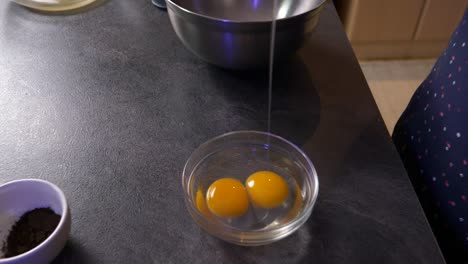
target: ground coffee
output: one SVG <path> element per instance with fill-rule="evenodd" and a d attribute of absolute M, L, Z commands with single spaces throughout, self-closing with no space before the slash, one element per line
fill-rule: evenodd
<path fill-rule="evenodd" d="M 61 216 L 56 214 L 49 208 L 39 208 L 29 211 L 22 215 L 18 221 L 13 226 L 2 249 L 4 253 L 5 258 L 17 256 L 35 247 L 45 240 L 56 228 L 60 220 Z"/>

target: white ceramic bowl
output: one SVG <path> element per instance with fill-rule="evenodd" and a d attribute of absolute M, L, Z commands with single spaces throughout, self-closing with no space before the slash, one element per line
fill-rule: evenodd
<path fill-rule="evenodd" d="M 60 221 L 57 227 L 51 235 L 43 242 L 34 248 L 18 256 L 7 258 L 0 258 L 0 264 L 23 264 L 27 263 L 42 264 L 50 263 L 59 253 L 63 248 L 69 236 L 71 225 L 71 217 L 65 196 L 61 190 L 55 185 L 47 181 L 35 179 L 26 179 L 9 182 L 0 186 L 0 249 L 8 235 L 9 230 L 19 217 L 26 212 L 36 208 L 49 207 L 57 214 L 61 215 Z M 2 251 L 0 256 L 4 256 Z"/>
<path fill-rule="evenodd" d="M 79 8 L 95 2 L 97 0 L 40 0 L 13 0 L 17 3 L 24 6 L 34 9 L 45 11 L 65 11 Z"/>

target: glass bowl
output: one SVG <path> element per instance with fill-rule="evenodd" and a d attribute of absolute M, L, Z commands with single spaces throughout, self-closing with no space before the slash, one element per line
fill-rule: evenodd
<path fill-rule="evenodd" d="M 197 148 L 191 155 L 185 165 L 182 176 L 182 181 L 186 206 L 194 221 L 203 229 L 214 236 L 231 243 L 244 246 L 257 246 L 271 243 L 281 239 L 291 234 L 306 222 L 311 213 L 318 195 L 319 184 L 316 171 L 311 161 L 302 150 L 290 142 L 280 137 L 267 132 L 249 131 L 238 131 L 222 135 L 208 141 Z M 227 177 L 237 179 L 243 184 L 252 173 L 260 171 L 270 171 L 282 176 L 288 184 L 289 190 L 289 197 L 278 209 L 256 209 L 250 198 L 248 213 L 241 219 L 226 219 L 220 218 L 200 206 L 200 201 L 206 204 L 205 197 L 208 187 L 216 180 Z"/>
<path fill-rule="evenodd" d="M 79 8 L 92 3 L 97 0 L 14 0 L 14 2 L 27 7 L 34 9 L 45 11 L 65 11 Z"/>

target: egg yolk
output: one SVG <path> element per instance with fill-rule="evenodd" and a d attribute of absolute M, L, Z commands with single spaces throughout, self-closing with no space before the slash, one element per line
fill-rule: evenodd
<path fill-rule="evenodd" d="M 247 212 L 249 205 L 248 196 L 245 188 L 241 182 L 235 179 L 231 178 L 224 178 L 214 181 L 207 190 L 206 199 L 207 205 L 210 211 L 214 214 L 219 217 L 228 218 L 233 217 L 237 217 L 241 216 Z"/>
<path fill-rule="evenodd" d="M 302 208 L 303 203 L 303 199 L 300 188 L 298 187 L 296 187 L 296 192 L 295 190 L 296 196 L 296 197 L 292 207 L 288 213 L 286 219 L 292 219 L 296 217 L 300 212 Z"/>
<path fill-rule="evenodd" d="M 273 172 L 267 171 L 259 171 L 249 176 L 246 181 L 247 191 L 254 205 L 262 208 L 269 209 L 277 207 L 283 203 L 287 198 L 289 194 L 289 190 L 288 186 L 286 182 L 282 177 L 277 174 Z"/>
<path fill-rule="evenodd" d="M 196 204 L 197 208 L 201 213 L 207 217 L 211 218 L 212 216 L 208 209 L 205 198 L 204 194 L 201 188 L 200 187 L 197 191 L 196 196 Z"/>

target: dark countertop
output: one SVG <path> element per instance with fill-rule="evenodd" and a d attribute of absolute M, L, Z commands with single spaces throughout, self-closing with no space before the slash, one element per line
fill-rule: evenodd
<path fill-rule="evenodd" d="M 147 0 L 113 0 L 80 14 L 65 16 L 48 16 L 33 12 L 8 1 L 0 1 L 0 182 L 32 177 L 51 180 L 64 190 L 71 206 L 73 223 L 70 242 L 54 263 L 443 263 L 442 257 L 408 178 L 395 150 L 332 4 L 327 6 L 316 31 L 294 59 L 277 69 L 273 100 L 273 132 L 289 139 L 304 149 L 316 165 L 321 187 L 315 210 L 306 224 L 290 237 L 271 245 L 253 248 L 232 246 L 206 234 L 191 219 L 184 206 L 181 179 L 182 165 L 198 145 L 214 136 L 234 130 L 266 128 L 267 72 L 235 73 L 215 68 L 197 59 L 183 47 L 172 30 L 167 14 L 157 9 Z"/>

